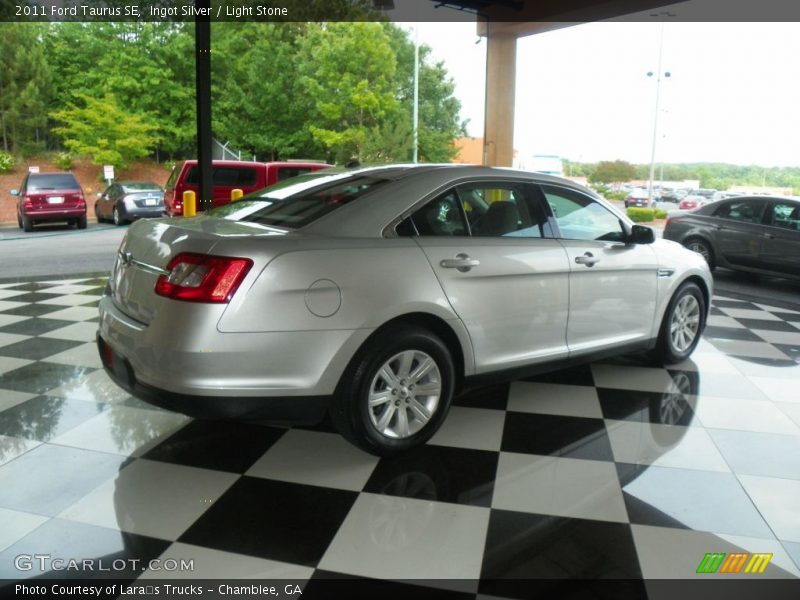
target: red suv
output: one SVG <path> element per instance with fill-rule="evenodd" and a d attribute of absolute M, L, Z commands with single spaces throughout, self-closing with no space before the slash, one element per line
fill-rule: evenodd
<path fill-rule="evenodd" d="M 247 194 L 288 178 L 329 167 L 332 166 L 324 163 L 304 162 L 271 162 L 267 163 L 253 162 L 213 160 L 212 168 L 213 207 L 230 203 L 232 190 L 240 189 Z M 170 216 L 181 216 L 183 212 L 183 193 L 188 190 L 199 192 L 199 171 L 196 160 L 188 160 L 174 167 L 165 187 L 164 198 L 165 213 Z"/>
<path fill-rule="evenodd" d="M 29 173 L 24 177 L 20 190 L 12 189 L 10 194 L 17 197 L 17 218 L 19 227 L 28 232 L 32 231 L 35 224 L 45 222 L 64 221 L 81 229 L 87 228 L 87 207 L 82 189 L 73 174 L 69 172 L 45 173 Z"/>

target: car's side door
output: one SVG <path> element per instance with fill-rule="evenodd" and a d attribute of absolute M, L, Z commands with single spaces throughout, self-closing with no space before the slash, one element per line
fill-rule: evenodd
<path fill-rule="evenodd" d="M 765 198 L 740 198 L 721 203 L 712 214 L 713 220 L 711 224 L 716 250 L 726 263 L 734 267 L 756 267 L 762 241 L 762 217 L 766 203 Z"/>
<path fill-rule="evenodd" d="M 567 355 L 566 336 L 569 268 L 564 250 L 557 240 L 552 238 L 552 230 L 542 203 L 537 201 L 534 188 L 524 181 L 484 180 L 463 183 L 438 194 L 415 211 L 404 225 L 425 253 L 451 305 L 469 332 L 474 352 L 476 373 L 517 367 Z"/>
<path fill-rule="evenodd" d="M 792 201 L 787 199 L 770 201 L 765 212 L 765 223 L 761 233 L 761 245 L 756 267 L 785 275 L 800 276 L 800 202 Z"/>
<path fill-rule="evenodd" d="M 588 352 L 649 339 L 653 334 L 657 292 L 658 262 L 654 251 L 649 245 L 628 243 L 619 217 L 593 198 L 573 189 L 554 185 L 542 185 L 541 189 L 553 213 L 559 240 L 567 252 L 570 270 L 569 287 L 569 321 L 567 329 L 567 342 L 571 354 Z"/>

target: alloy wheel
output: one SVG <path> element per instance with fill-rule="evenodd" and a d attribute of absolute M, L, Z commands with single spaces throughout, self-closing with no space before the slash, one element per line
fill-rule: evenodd
<path fill-rule="evenodd" d="M 701 320 L 700 306 L 696 298 L 691 294 L 686 294 L 678 300 L 673 310 L 670 322 L 669 331 L 670 338 L 673 348 L 679 353 L 686 352 L 693 344 L 698 334 Z"/>
<path fill-rule="evenodd" d="M 442 376 L 436 361 L 428 354 L 419 350 L 409 349 L 394 355 L 379 368 L 370 385 L 368 396 L 368 413 L 372 425 L 381 435 L 396 439 L 403 439 L 414 435 L 427 424 L 437 411 L 442 391 Z"/>

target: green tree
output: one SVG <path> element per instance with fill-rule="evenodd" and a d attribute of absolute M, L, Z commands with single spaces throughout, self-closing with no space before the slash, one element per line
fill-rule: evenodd
<path fill-rule="evenodd" d="M 43 148 L 47 124 L 46 115 L 49 103 L 50 71 L 41 45 L 42 25 L 32 23 L 4 23 L 0 43 L 0 135 L 2 139 L 2 149 L 7 152 L 25 154 L 31 154 Z"/>
<path fill-rule="evenodd" d="M 589 181 L 593 183 L 619 183 L 631 180 L 634 176 L 636 172 L 635 166 L 623 160 L 617 160 L 613 161 L 602 161 L 597 164 L 589 177 Z"/>
<path fill-rule="evenodd" d="M 111 92 L 132 113 L 150 114 L 158 128 L 159 146 L 154 148 L 170 156 L 192 153 L 196 133 L 194 69 L 194 44 L 190 28 L 182 23 L 149 23 L 116 22 L 78 23 L 52 23 L 45 41 L 47 55 L 54 71 L 56 105 L 62 107 L 75 102 L 79 95 L 103 96 Z"/>
<path fill-rule="evenodd" d="M 311 101 L 312 116 L 309 120 L 308 131 L 341 163 L 353 158 L 363 160 L 363 148 L 371 131 L 398 110 L 394 82 L 396 60 L 390 39 L 380 24 L 367 22 L 337 23 L 310 24 L 299 49 L 299 60 L 296 66 L 302 91 Z"/>
<path fill-rule="evenodd" d="M 453 143 L 455 139 L 466 134 L 466 123 L 460 119 L 461 104 L 454 94 L 455 85 L 442 62 L 430 63 L 431 48 L 424 44 L 419 47 L 418 155 L 419 161 L 432 162 L 449 162 L 458 153 Z M 414 44 L 411 40 L 408 32 L 392 24 L 385 24 L 384 28 L 390 37 L 397 56 L 396 80 L 398 101 L 400 105 L 397 118 L 411 124 L 413 111 Z M 411 152 L 400 160 L 410 160 Z"/>
<path fill-rule="evenodd" d="M 77 154 L 89 156 L 93 163 L 100 165 L 109 164 L 121 169 L 126 167 L 132 161 L 147 156 L 159 141 L 155 132 L 157 128 L 143 115 L 131 113 L 121 108 L 113 95 L 108 94 L 99 99 L 85 94 L 80 94 L 76 97 L 82 105 L 70 104 L 67 108 L 51 113 L 51 117 L 64 125 L 53 130 L 63 138 L 65 147 Z"/>
<path fill-rule="evenodd" d="M 324 154 L 324 148 L 314 139 L 306 126 L 312 106 L 311 101 L 305 97 L 299 83 L 296 64 L 299 40 L 306 28 L 306 24 L 244 23 L 217 23 L 212 30 L 214 53 L 212 57 L 214 105 L 212 115 L 215 134 L 235 147 L 272 160 L 291 157 L 315 157 Z"/>

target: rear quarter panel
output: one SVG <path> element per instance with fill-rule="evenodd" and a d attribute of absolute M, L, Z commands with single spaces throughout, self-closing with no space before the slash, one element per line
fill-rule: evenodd
<path fill-rule="evenodd" d="M 423 253 L 411 239 L 342 240 L 336 248 L 297 248 L 274 257 L 247 290 L 242 290 L 235 296 L 218 325 L 220 332 L 306 331 L 338 329 L 373 329 L 398 316 L 413 312 L 426 312 L 447 320 L 457 319 Z"/>

